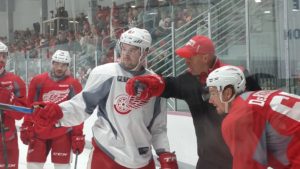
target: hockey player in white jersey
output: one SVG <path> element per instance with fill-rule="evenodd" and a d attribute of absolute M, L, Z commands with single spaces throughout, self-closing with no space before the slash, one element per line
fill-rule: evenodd
<path fill-rule="evenodd" d="M 128 96 L 125 90 L 126 81 L 130 78 L 137 75 L 154 74 L 143 67 L 144 60 L 152 41 L 149 33 L 146 29 L 132 28 L 121 35 L 120 40 L 121 57 L 119 63 L 110 63 L 96 67 L 92 71 L 82 92 L 73 97 L 71 100 L 63 102 L 58 105 L 53 103 L 44 103 L 43 108 L 39 108 L 35 110 L 33 117 L 39 126 L 48 127 L 55 123 L 59 123 L 63 126 L 72 126 L 80 124 L 92 114 L 97 107 L 97 112 L 98 118 L 93 127 L 93 136 L 92 140 L 93 146 L 87 168 L 90 169 L 121 169 L 132 168 L 155 169 L 155 166 L 152 153 L 152 146 L 155 150 L 162 169 L 176 169 L 178 168 L 175 154 L 170 152 L 166 126 L 167 121 L 166 108 L 166 100 L 161 98 L 155 97 L 145 100 L 141 99 L 137 96 Z M 163 90 L 163 88 L 157 88 L 157 90 Z"/>

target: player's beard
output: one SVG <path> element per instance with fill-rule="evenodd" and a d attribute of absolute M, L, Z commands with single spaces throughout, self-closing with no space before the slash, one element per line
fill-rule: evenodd
<path fill-rule="evenodd" d="M 1 61 L 0 62 L 0 69 L 4 68 L 5 66 L 5 62 Z"/>
<path fill-rule="evenodd" d="M 3 68 L 5 67 L 1 67 L 0 70 L 0 76 L 4 71 L 5 69 Z"/>
<path fill-rule="evenodd" d="M 61 73 L 57 73 L 59 72 L 57 71 L 51 71 L 51 75 L 52 77 L 55 81 L 63 79 L 66 75 L 66 71 L 59 71 Z"/>
<path fill-rule="evenodd" d="M 4 72 L 5 68 L 5 63 L 4 62 L 0 62 L 0 74 L 2 74 Z"/>

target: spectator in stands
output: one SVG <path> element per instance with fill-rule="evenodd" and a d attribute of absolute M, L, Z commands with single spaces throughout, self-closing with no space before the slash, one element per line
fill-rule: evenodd
<path fill-rule="evenodd" d="M 67 36 L 65 31 L 59 31 L 57 37 L 56 46 L 56 50 L 63 50 L 68 51 L 68 41 Z"/>
<path fill-rule="evenodd" d="M 81 46 L 79 42 L 79 41 L 76 40 L 75 36 L 73 31 L 70 31 L 68 34 L 68 39 L 67 37 L 68 41 L 68 51 L 75 53 L 80 53 L 82 51 Z"/>
<path fill-rule="evenodd" d="M 171 19 L 169 17 L 165 17 L 167 18 L 162 19 L 159 26 L 157 27 L 152 34 L 153 38 L 157 41 L 163 38 L 171 33 Z"/>
<path fill-rule="evenodd" d="M 58 22 L 59 20 L 58 24 L 59 22 L 59 30 L 56 31 L 58 31 L 63 30 L 61 31 L 66 31 L 68 28 L 68 13 L 65 9 L 64 7 L 59 7 L 57 10 L 57 15 L 56 13 L 55 17 L 59 17 Z"/>

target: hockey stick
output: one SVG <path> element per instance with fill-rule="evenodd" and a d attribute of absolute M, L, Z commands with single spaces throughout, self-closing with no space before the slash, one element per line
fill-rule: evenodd
<path fill-rule="evenodd" d="M 34 109 L 20 106 L 17 106 L 9 104 L 0 103 L 0 110 L 7 110 L 21 112 L 26 114 L 30 114 L 34 111 L 32 110 Z"/>
<path fill-rule="evenodd" d="M 5 128 L 3 118 L 4 110 L 7 110 L 20 112 L 28 114 L 31 114 L 33 111 L 34 110 L 26 107 L 17 106 L 8 104 L 0 103 L 0 129 L 2 141 L 3 152 L 3 156 L 5 164 L 5 169 L 8 169 L 8 159 L 7 148 L 5 140 Z"/>
<path fill-rule="evenodd" d="M 5 128 L 3 118 L 3 110 L 0 110 L 0 125 L 1 135 L 2 141 L 3 153 L 3 157 L 5 165 L 5 169 L 8 169 L 8 162 L 7 149 L 5 139 Z"/>
<path fill-rule="evenodd" d="M 78 155 L 79 154 L 77 150 L 76 153 L 75 160 L 74 169 L 77 169 L 77 165 Z"/>

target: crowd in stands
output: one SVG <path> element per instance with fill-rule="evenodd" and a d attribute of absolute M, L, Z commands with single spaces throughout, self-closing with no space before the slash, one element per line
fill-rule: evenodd
<path fill-rule="evenodd" d="M 180 4 L 180 1 L 155 1 L 149 1 L 148 7 L 138 6 L 133 7 L 131 3 L 126 3 L 118 6 L 113 2 L 112 9 L 109 7 L 98 6 L 92 23 L 90 23 L 85 14 L 81 12 L 77 18 L 76 16 L 77 26 L 76 31 L 71 29 L 73 27 L 66 27 L 69 29 L 61 30 L 56 30 L 56 32 L 40 33 L 34 30 L 27 29 L 25 30 L 18 30 L 14 32 L 14 41 L 8 43 L 11 56 L 15 58 L 41 58 L 46 61 L 51 59 L 52 54 L 58 49 L 68 50 L 71 54 L 75 54 L 77 60 L 76 65 L 77 71 L 76 76 L 84 82 L 86 80 L 86 76 L 88 69 L 94 67 L 96 62 L 98 65 L 114 61 L 114 50 L 116 42 L 122 32 L 132 27 L 138 27 L 147 29 L 152 34 L 153 44 L 171 33 L 171 21 L 172 10 L 171 6 L 173 6 L 175 26 L 177 28 L 190 21 L 200 13 L 201 7 L 193 5 L 188 6 L 184 4 Z M 6 42 L 7 38 L 3 37 L 0 40 Z M 47 66 L 43 66 L 43 69 L 47 69 Z"/>

